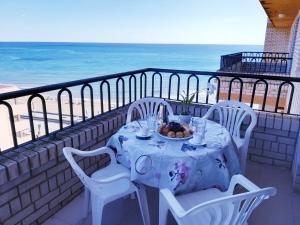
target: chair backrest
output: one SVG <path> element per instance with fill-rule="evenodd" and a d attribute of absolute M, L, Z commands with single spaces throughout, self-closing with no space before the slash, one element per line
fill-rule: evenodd
<path fill-rule="evenodd" d="M 250 116 L 251 120 L 251 122 L 246 131 L 245 138 L 248 133 L 251 135 L 251 133 L 257 122 L 257 117 L 255 113 L 252 108 L 245 104 L 241 102 L 235 101 L 224 101 L 216 104 L 211 107 L 208 111 L 204 117 L 208 118 L 215 112 L 213 111 L 217 111 L 219 115 L 219 123 L 225 127 L 227 128 L 227 129 L 233 137 L 236 137 L 241 138 L 240 135 L 240 128 L 242 123 L 247 116 Z"/>
<path fill-rule="evenodd" d="M 208 111 L 204 117 L 208 119 L 216 110 L 219 116 L 219 123 L 227 128 L 227 129 L 236 142 L 238 140 L 242 145 L 239 150 L 239 157 L 241 165 L 242 172 L 245 172 L 247 156 L 248 148 L 252 131 L 255 126 L 257 122 L 257 117 L 255 113 L 252 108 L 245 104 L 241 102 L 233 101 L 224 101 L 216 104 L 211 107 Z M 242 123 L 248 115 L 251 119 L 251 122 L 245 132 L 244 138 L 241 138 L 240 132 Z"/>
<path fill-rule="evenodd" d="M 165 106 L 167 111 L 169 115 L 173 115 L 173 111 L 169 103 L 164 100 L 165 99 L 151 97 L 147 97 L 138 100 L 132 103 L 129 108 L 128 111 L 126 123 L 127 123 L 131 122 L 132 114 L 135 109 L 137 110 L 141 118 L 141 119 L 145 119 L 148 116 L 155 116 L 159 114 L 160 108 L 161 106 Z"/>
<path fill-rule="evenodd" d="M 186 212 L 185 216 L 180 219 L 183 224 L 188 224 L 191 219 L 199 217 L 204 218 L 208 222 L 205 224 L 216 225 L 244 225 L 255 208 L 260 205 L 263 200 L 267 199 L 271 196 L 275 195 L 277 189 L 270 187 L 240 194 L 227 196 L 225 197 L 206 202 L 196 206 Z"/>

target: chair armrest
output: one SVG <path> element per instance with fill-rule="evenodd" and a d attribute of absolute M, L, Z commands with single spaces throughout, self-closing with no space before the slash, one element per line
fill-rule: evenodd
<path fill-rule="evenodd" d="M 168 204 L 170 208 L 178 217 L 182 217 L 184 216 L 186 212 L 177 200 L 173 194 L 169 189 L 161 189 L 160 192 L 160 198 L 164 198 L 164 202 L 165 200 Z"/>
<path fill-rule="evenodd" d="M 107 183 L 111 183 L 122 179 L 127 179 L 129 182 L 130 178 L 130 174 L 128 173 L 122 172 L 124 173 L 120 173 L 112 176 L 108 178 L 102 179 L 98 179 L 92 178 L 93 181 L 97 183 L 103 184 Z"/>
<path fill-rule="evenodd" d="M 207 111 L 204 116 L 201 117 L 201 118 L 209 120 L 211 115 L 216 109 L 214 106 L 211 106 Z"/>
<path fill-rule="evenodd" d="M 260 189 L 260 188 L 244 176 L 240 174 L 232 176 L 230 184 L 228 189 L 227 192 L 228 193 L 232 194 L 236 185 L 238 184 L 240 185 L 249 191 L 261 190 Z"/>
<path fill-rule="evenodd" d="M 103 154 L 108 154 L 110 158 L 111 162 L 112 163 L 116 163 L 116 161 L 115 154 L 111 148 L 107 147 L 103 147 L 95 150 L 89 151 L 82 151 L 69 147 L 65 147 L 65 149 L 69 149 L 74 153 L 77 155 L 87 157 L 85 156 L 89 157 L 98 155 Z"/>

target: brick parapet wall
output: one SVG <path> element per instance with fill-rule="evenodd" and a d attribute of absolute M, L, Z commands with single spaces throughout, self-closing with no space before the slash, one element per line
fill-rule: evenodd
<path fill-rule="evenodd" d="M 35 224 L 40 224 L 54 214 L 82 192 L 83 186 L 65 159 L 62 152 L 63 147 L 68 146 L 83 150 L 91 150 L 105 145 L 107 140 L 126 120 L 126 116 L 127 108 L 125 107 L 86 122 L 77 125 L 72 128 L 68 128 L 60 132 L 54 137 L 48 137 L 12 151 L 6 152 L 0 155 L 0 224 L 7 225 L 11 225 L 16 224 L 20 225 Z M 81 158 L 76 158 L 79 164 L 88 175 L 109 163 L 109 158 L 104 155 L 95 157 Z"/>

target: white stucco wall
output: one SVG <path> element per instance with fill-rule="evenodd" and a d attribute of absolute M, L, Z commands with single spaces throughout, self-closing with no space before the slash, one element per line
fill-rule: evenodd
<path fill-rule="evenodd" d="M 300 77 L 300 25 L 299 21 L 300 17 L 300 13 L 299 12 L 296 18 L 292 27 L 290 40 L 289 47 L 290 52 L 290 56 L 293 57 L 290 76 L 295 77 Z M 293 95 L 293 100 L 292 104 L 291 113 L 300 114 L 300 84 L 295 84 L 295 91 Z"/>
<path fill-rule="evenodd" d="M 291 28 L 289 44 L 288 48 L 290 53 L 290 56 L 293 58 L 291 68 L 291 72 L 290 76 L 295 77 L 300 77 L 300 22 L 299 24 L 300 16 L 300 10 L 297 16 L 294 21 L 292 28 Z M 300 133 L 298 136 L 298 141 L 296 146 L 295 153 L 292 170 L 293 176 L 293 185 L 295 190 L 300 191 Z M 291 94 L 289 91 L 289 96 L 293 99 L 291 111 L 291 113 L 298 114 L 300 114 L 300 84 L 295 84 L 295 91 L 292 97 Z"/>

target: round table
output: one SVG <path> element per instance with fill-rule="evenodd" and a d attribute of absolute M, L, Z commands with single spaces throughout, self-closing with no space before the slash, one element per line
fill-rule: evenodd
<path fill-rule="evenodd" d="M 238 160 L 236 147 L 228 131 L 221 125 L 212 121 L 207 120 L 205 138 L 206 142 L 206 146 L 197 146 L 189 144 L 188 140 L 181 141 L 169 140 L 162 137 L 157 133 L 153 133 L 152 138 L 148 140 L 140 140 L 136 138 L 136 134 L 139 130 L 138 122 L 134 121 L 124 126 L 108 140 L 107 146 L 111 147 L 117 150 L 116 159 L 123 165 L 131 169 L 131 180 L 140 182 L 147 185 L 159 188 L 167 188 L 176 193 L 184 193 L 211 188 L 217 188 L 223 191 L 227 190 L 232 175 L 240 173 L 240 165 Z"/>

